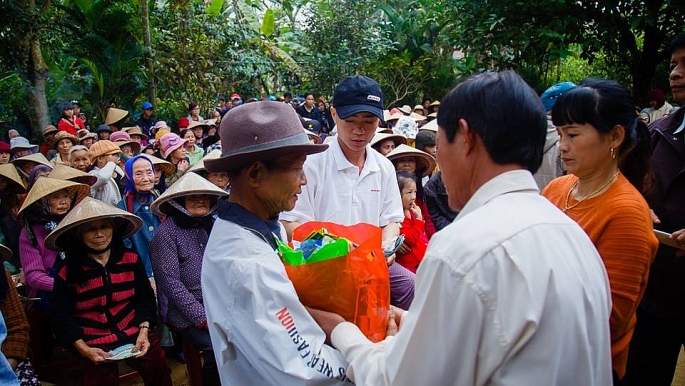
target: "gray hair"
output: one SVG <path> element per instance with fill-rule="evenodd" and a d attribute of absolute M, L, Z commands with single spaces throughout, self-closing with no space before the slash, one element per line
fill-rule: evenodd
<path fill-rule="evenodd" d="M 71 161 L 72 155 L 75 151 L 84 151 L 88 152 L 88 148 L 86 146 L 80 145 L 75 145 L 71 147 L 69 151 L 69 161 Z"/>

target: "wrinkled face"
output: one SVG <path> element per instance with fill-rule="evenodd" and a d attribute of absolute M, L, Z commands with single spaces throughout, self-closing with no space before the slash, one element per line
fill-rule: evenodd
<path fill-rule="evenodd" d="M 185 207 L 192 217 L 200 217 L 204 216 L 208 214 L 210 210 L 211 200 L 209 195 L 189 195 L 185 197 Z"/>
<path fill-rule="evenodd" d="M 669 78 L 671 90 L 675 100 L 679 102 L 685 102 L 685 47 L 681 47 L 674 50 L 671 56 L 670 65 L 671 72 Z"/>
<path fill-rule="evenodd" d="M 48 205 L 50 209 L 50 213 L 54 215 L 62 215 L 67 213 L 70 210 L 71 200 L 68 192 L 65 188 L 56 192 L 52 193 L 47 197 Z"/>
<path fill-rule="evenodd" d="M 71 153 L 70 160 L 72 167 L 73 167 L 81 171 L 86 172 L 91 163 L 86 150 L 78 150 Z"/>
<path fill-rule="evenodd" d="M 5 164 L 9 163 L 10 157 L 11 157 L 11 153 L 7 152 L 0 152 L 0 164 Z"/>
<path fill-rule="evenodd" d="M 71 148 L 73 144 L 69 139 L 65 138 L 60 140 L 57 144 L 57 151 L 62 155 L 68 155 L 69 151 Z"/>
<path fill-rule="evenodd" d="M 333 106 L 331 109 L 333 116 L 338 128 L 338 133 L 337 137 L 344 154 L 363 154 L 367 145 L 373 136 L 378 125 L 379 121 L 378 117 L 370 113 L 362 112 L 355 114 L 344 119 L 339 118 Z"/>
<path fill-rule="evenodd" d="M 134 184 L 135 189 L 140 192 L 147 192 L 152 190 L 154 185 L 155 178 L 155 174 L 152 167 L 151 163 L 147 160 L 140 158 L 134 162 L 132 168 L 132 176 Z"/>
<path fill-rule="evenodd" d="M 112 242 L 113 230 L 112 224 L 109 219 L 100 219 L 86 223 L 80 227 L 82 242 L 88 247 L 95 250 L 103 250 Z"/>
<path fill-rule="evenodd" d="M 403 187 L 401 190 L 401 194 L 402 204 L 404 209 L 409 209 L 416 199 L 417 191 L 416 183 L 412 180 L 406 179 Z"/>
<path fill-rule="evenodd" d="M 395 144 L 394 140 L 390 139 L 386 139 L 381 142 L 379 147 L 379 151 L 383 156 L 387 156 L 391 151 L 395 149 Z"/>
<path fill-rule="evenodd" d="M 394 161 L 395 167 L 397 171 L 403 171 L 413 173 L 416 171 L 416 165 L 417 165 L 415 156 L 410 156 L 404 157 L 399 158 Z"/>
<path fill-rule="evenodd" d="M 228 173 L 222 172 L 211 172 L 207 174 L 206 178 L 207 180 L 221 189 L 224 190 L 228 187 L 229 181 Z"/>
<path fill-rule="evenodd" d="M 301 191 L 301 186 L 305 185 L 307 180 L 303 170 L 303 164 L 307 155 L 282 156 L 275 163 L 276 166 L 271 170 L 267 170 L 258 189 L 255 190 L 255 194 L 262 205 L 272 217 L 284 211 L 288 211 L 293 209 Z"/>
<path fill-rule="evenodd" d="M 580 177 L 590 176 L 599 170 L 604 170 L 612 161 L 610 153 L 611 144 L 610 139 L 610 135 L 601 133 L 593 126 L 589 124 L 572 124 L 557 127 L 557 131 L 560 135 L 559 146 L 562 160 L 564 163 L 568 172 Z"/>

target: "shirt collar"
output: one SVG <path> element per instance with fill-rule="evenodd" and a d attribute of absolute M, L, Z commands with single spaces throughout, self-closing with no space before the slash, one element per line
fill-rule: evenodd
<path fill-rule="evenodd" d="M 531 193 L 539 193 L 539 189 L 534 179 L 529 171 L 520 169 L 503 173 L 491 179 L 479 188 L 469 200 L 464 207 L 459 213 L 457 219 L 464 216 L 486 204 L 495 197 L 508 193 L 529 191 Z"/>
<path fill-rule="evenodd" d="M 335 136 L 333 141 L 329 143 L 329 149 L 326 151 L 331 151 L 334 157 L 335 165 L 337 170 L 344 170 L 350 168 L 356 168 L 345 156 L 340 146 L 337 136 Z M 366 156 L 364 165 L 362 169 L 370 172 L 380 170 L 379 166 L 375 159 L 370 152 L 376 152 L 368 143 L 366 146 Z"/>
<path fill-rule="evenodd" d="M 280 235 L 280 227 L 277 217 L 266 221 L 261 219 L 240 205 L 236 203 L 223 200 L 218 200 L 218 206 L 219 210 L 218 214 L 221 219 L 232 222 L 238 225 L 258 233 L 276 250 L 277 244 L 275 238 Z"/>

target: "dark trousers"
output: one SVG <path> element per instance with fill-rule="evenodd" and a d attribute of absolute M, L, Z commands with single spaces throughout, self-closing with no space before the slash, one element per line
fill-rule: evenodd
<path fill-rule="evenodd" d="M 630 344 L 626 374 L 622 381 L 622 386 L 640 386 L 644 385 L 655 386 L 671 386 L 680 350 L 685 342 L 685 326 L 677 324 L 665 319 L 658 318 L 638 307 L 637 314 L 637 324 Z"/>
<path fill-rule="evenodd" d="M 203 386 L 211 386 L 220 385 L 220 380 L 217 366 L 212 347 L 210 336 L 207 329 L 200 329 L 196 327 L 192 327 L 178 331 L 177 334 L 181 340 L 189 343 L 197 350 L 203 353 L 203 363 L 202 380 Z"/>
<path fill-rule="evenodd" d="M 153 332 L 150 332 L 148 338 L 150 343 L 150 347 L 145 355 L 141 357 L 126 360 L 126 364 L 138 372 L 143 379 L 145 385 L 164 386 L 172 386 L 171 371 L 168 365 L 163 351 L 158 338 Z M 96 365 L 88 359 L 81 356 L 79 361 L 80 367 L 83 372 L 86 386 L 100 386 L 119 385 L 118 372 L 118 366 L 117 362 L 109 362 Z M 116 347 L 100 347 L 107 352 Z"/>

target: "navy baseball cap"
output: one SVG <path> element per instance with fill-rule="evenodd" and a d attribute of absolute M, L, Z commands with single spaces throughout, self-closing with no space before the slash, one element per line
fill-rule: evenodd
<path fill-rule="evenodd" d="M 368 112 L 373 114 L 382 120 L 383 118 L 383 95 L 379 84 L 374 80 L 368 77 L 356 75 L 348 77 L 342 80 L 335 89 L 332 103 L 339 117 L 344 119 L 360 112 Z"/>

